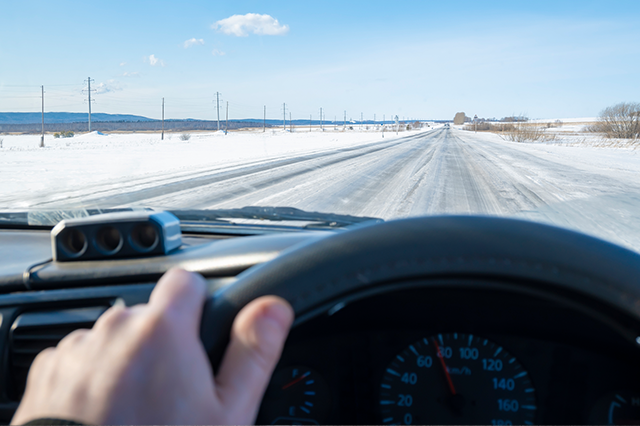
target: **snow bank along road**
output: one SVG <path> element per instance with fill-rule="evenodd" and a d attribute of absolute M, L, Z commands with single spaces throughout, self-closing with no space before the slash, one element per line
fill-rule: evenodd
<path fill-rule="evenodd" d="M 378 139 L 380 134 L 370 136 L 375 141 L 264 159 L 253 158 L 227 166 L 221 166 L 154 175 L 143 179 L 120 179 L 113 186 L 91 185 L 70 192 L 62 199 L 32 203 L 30 207 L 46 208 L 61 205 L 113 207 L 132 205 L 174 208 L 227 208 L 253 205 L 290 206 L 308 210 L 392 218 L 418 215 L 448 213 L 506 215 L 548 222 L 590 233 L 640 251 L 640 153 L 635 151 L 561 147 L 508 143 L 493 135 L 472 133 L 455 129 L 440 128 L 399 138 Z"/>

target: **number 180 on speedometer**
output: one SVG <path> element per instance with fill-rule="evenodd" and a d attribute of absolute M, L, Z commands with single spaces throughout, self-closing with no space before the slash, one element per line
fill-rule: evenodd
<path fill-rule="evenodd" d="M 489 424 L 498 425 L 533 424 L 536 410 L 535 391 L 527 372 L 515 358 L 500 346 L 480 336 L 458 333 L 448 333 L 426 337 L 411 344 L 394 358 L 384 372 L 379 395 L 380 413 L 384 424 Z"/>

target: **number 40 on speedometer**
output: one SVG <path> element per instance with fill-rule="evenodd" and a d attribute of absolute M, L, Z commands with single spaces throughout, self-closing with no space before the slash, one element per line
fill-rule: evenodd
<path fill-rule="evenodd" d="M 459 333 L 448 333 L 426 337 L 411 344 L 394 358 L 384 372 L 379 395 L 380 413 L 384 424 L 491 424 L 496 425 L 533 424 L 536 410 L 535 390 L 527 373 L 517 359 L 500 346 L 482 337 Z"/>

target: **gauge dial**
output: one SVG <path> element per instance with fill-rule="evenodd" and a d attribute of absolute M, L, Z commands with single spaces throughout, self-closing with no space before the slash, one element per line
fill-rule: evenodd
<path fill-rule="evenodd" d="M 380 413 L 384 424 L 491 424 L 496 425 L 533 424 L 536 410 L 535 391 L 527 372 L 515 358 L 500 346 L 482 337 L 458 333 L 451 333 L 426 337 L 410 345 L 393 359 L 384 372 L 379 395 Z"/>
<path fill-rule="evenodd" d="M 640 393 L 636 392 L 622 391 L 617 391 L 608 393 L 598 400 L 591 413 L 589 421 L 592 424 L 625 425 L 636 425 L 640 424 Z"/>
<path fill-rule="evenodd" d="M 330 398 L 329 389 L 326 383 L 316 371 L 310 368 L 302 366 L 291 366 L 278 371 L 274 374 L 264 396 L 257 424 L 320 424 L 324 422 L 330 407 Z"/>

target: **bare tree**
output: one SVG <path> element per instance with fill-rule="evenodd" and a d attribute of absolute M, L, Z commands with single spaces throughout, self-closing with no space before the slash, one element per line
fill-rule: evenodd
<path fill-rule="evenodd" d="M 601 112 L 598 121 L 589 130 L 602 133 L 608 138 L 633 139 L 640 137 L 640 103 L 627 103 L 623 102 L 613 106 L 607 107 Z"/>

